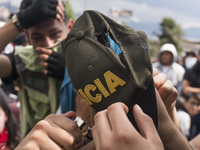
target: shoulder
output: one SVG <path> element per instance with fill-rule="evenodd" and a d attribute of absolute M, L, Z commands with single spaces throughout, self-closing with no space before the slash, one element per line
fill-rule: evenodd
<path fill-rule="evenodd" d="M 192 66 L 190 69 L 189 68 L 186 72 L 190 73 L 194 73 L 195 72 L 196 74 L 196 70 L 195 66 L 197 65 Z"/>
<path fill-rule="evenodd" d="M 178 118 L 182 118 L 186 120 L 190 120 L 190 118 L 189 114 L 182 110 L 178 110 L 177 113 Z"/>
<path fill-rule="evenodd" d="M 190 118 L 189 114 L 182 110 L 178 110 L 177 113 L 178 117 L 183 117 Z"/>
<path fill-rule="evenodd" d="M 185 70 L 181 65 L 177 63 L 173 63 L 173 67 L 179 72 L 185 73 Z"/>
<path fill-rule="evenodd" d="M 8 57 L 9 59 L 13 59 L 14 57 L 14 50 L 13 52 L 6 54 L 2 54 Z"/>
<path fill-rule="evenodd" d="M 160 62 L 156 62 L 152 63 L 152 66 L 156 68 L 160 65 Z"/>
<path fill-rule="evenodd" d="M 180 123 L 180 124 L 184 125 L 182 124 L 188 124 L 188 126 L 191 122 L 191 119 L 188 113 L 187 113 L 183 111 L 178 111 L 177 114 L 178 119 Z"/>

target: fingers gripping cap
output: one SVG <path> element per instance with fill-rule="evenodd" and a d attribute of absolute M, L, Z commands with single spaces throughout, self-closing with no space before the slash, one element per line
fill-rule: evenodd
<path fill-rule="evenodd" d="M 98 111 L 105 109 L 110 105 L 116 102 L 123 102 L 131 109 L 136 103 L 140 105 L 145 113 L 149 115 L 153 119 L 156 126 L 157 126 L 157 109 L 155 91 L 152 76 L 152 67 L 147 44 L 147 37 L 145 33 L 141 31 L 136 31 L 129 27 L 122 26 L 104 15 L 96 11 L 85 11 L 82 16 L 77 19 L 66 39 L 64 47 L 66 62 L 69 75 L 72 83 L 76 91 L 85 101 L 85 102 Z M 108 37 L 109 37 L 120 47 L 121 51 L 119 55 L 115 53 L 109 42 Z M 129 114 L 133 118 L 131 110 Z M 133 119 L 131 122 L 135 124 Z"/>

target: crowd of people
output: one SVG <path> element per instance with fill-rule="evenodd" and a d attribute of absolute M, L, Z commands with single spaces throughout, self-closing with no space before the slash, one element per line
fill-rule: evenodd
<path fill-rule="evenodd" d="M 178 56 L 176 48 L 173 44 L 167 43 L 161 46 L 158 56 L 158 62 L 152 62 L 152 77 L 155 88 L 155 94 L 157 106 L 157 115 L 155 116 L 157 123 L 150 117 L 139 103 L 132 106 L 127 106 L 122 102 L 125 100 L 118 100 L 105 109 L 97 112 L 94 108 L 100 100 L 101 94 L 94 96 L 88 92 L 95 91 L 97 87 L 104 97 L 108 97 L 120 86 L 122 87 L 127 83 L 111 72 L 103 73 L 110 90 L 109 93 L 98 78 L 94 81 L 96 86 L 88 85 L 84 92 L 75 89 L 76 82 L 84 82 L 77 79 L 72 83 L 70 77 L 75 76 L 75 72 L 67 72 L 75 66 L 66 66 L 66 54 L 71 54 L 65 51 L 70 48 L 74 53 L 67 57 L 70 61 L 74 59 L 69 57 L 75 56 L 75 50 L 80 42 L 75 42 L 75 46 L 70 46 L 74 41 L 82 39 L 85 34 L 90 35 L 97 31 L 98 35 L 93 39 L 102 44 L 100 47 L 111 47 L 116 54 L 120 56 L 120 59 L 124 65 L 122 68 L 131 65 L 125 62 L 128 58 L 121 51 L 121 41 L 117 42 L 115 38 L 120 39 L 120 34 L 114 38 L 113 34 L 118 32 L 117 27 L 122 28 L 117 25 L 112 34 L 108 32 L 105 24 L 104 33 L 100 34 L 99 33 L 100 29 L 89 31 L 93 27 L 87 26 L 87 32 L 82 32 L 84 23 L 80 27 L 72 19 L 67 17 L 64 3 L 60 0 L 22 0 L 20 7 L 20 11 L 12 17 L 13 18 L 0 28 L 0 49 L 0 76 L 2 83 L 0 90 L 0 149 L 10 150 L 14 149 L 18 150 L 25 149 L 95 149 L 100 150 L 133 149 L 137 150 L 146 149 L 153 150 L 160 149 L 173 150 L 177 149 L 186 150 L 196 150 L 200 149 L 199 138 L 200 140 L 200 72 L 200 50 L 196 53 L 192 51 L 188 52 L 184 59 L 184 64 L 179 64 L 177 58 Z M 79 115 L 86 124 L 81 129 L 74 120 Z M 85 135 L 90 127 L 92 128 L 92 138 L 91 142 L 85 142 L 86 136 Z M 84 59 L 89 63 L 88 69 L 90 72 L 96 69 L 90 63 L 87 57 L 79 58 Z M 130 118 L 126 115 L 131 112 L 137 125 L 137 127 L 130 122 Z M 148 48 L 146 41 L 140 39 L 142 43 L 142 50 Z M 102 14 L 98 14 L 102 18 L 106 18 L 109 24 L 116 25 Z M 5 51 L 7 45 L 12 45 L 13 49 L 6 53 Z M 94 103 L 94 107 L 89 107 L 91 101 L 86 97 L 90 97 Z M 97 17 L 90 17 L 94 23 L 98 22 Z M 23 37 L 22 42 L 15 42 L 19 37 Z M 144 39 L 146 37 L 140 32 L 136 33 Z M 123 40 L 123 46 L 130 44 L 129 42 Z M 92 54 L 90 61 L 98 56 Z M 81 19 L 88 17 L 87 12 Z M 79 72 L 81 76 L 91 77 L 86 75 Z M 88 49 L 95 46 L 88 45 Z M 138 41 L 132 44 L 140 43 Z M 144 97 L 147 99 L 152 97 Z M 120 31 L 127 31 L 120 29 Z"/>
<path fill-rule="evenodd" d="M 173 44 L 167 43 L 160 48 L 160 51 L 158 55 L 158 62 L 154 62 L 153 65 L 156 69 L 157 68 L 160 73 L 164 73 L 167 75 L 167 79 L 171 81 L 178 92 L 177 102 L 176 106 L 177 108 L 177 112 L 181 127 L 184 133 L 188 139 L 192 139 L 193 138 L 198 134 L 199 134 L 199 128 L 197 125 L 197 120 L 199 120 L 198 116 L 200 109 L 199 104 L 200 106 L 200 93 L 199 89 L 200 85 L 198 80 L 199 78 L 198 65 L 200 61 L 199 57 L 200 55 L 200 51 L 195 52 L 197 51 L 192 50 L 187 52 L 187 54 L 184 58 L 184 63 L 182 64 L 176 63 L 178 62 L 177 57 L 177 52 L 176 48 Z M 190 60 L 192 61 L 187 61 Z"/>

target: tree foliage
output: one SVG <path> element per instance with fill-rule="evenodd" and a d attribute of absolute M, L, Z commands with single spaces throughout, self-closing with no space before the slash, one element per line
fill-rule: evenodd
<path fill-rule="evenodd" d="M 160 24 L 161 30 L 161 34 L 159 35 L 157 35 L 160 41 L 161 46 L 162 45 L 166 43 L 170 43 L 174 44 L 177 49 L 177 50 L 179 54 L 182 50 L 182 46 L 181 48 L 180 44 L 182 40 L 182 37 L 184 34 L 182 30 L 178 24 L 172 19 L 167 17 L 165 17 Z"/>
<path fill-rule="evenodd" d="M 66 1 L 65 2 L 65 10 L 69 19 L 72 18 L 74 22 L 76 19 L 76 18 L 74 14 L 73 10 L 68 0 Z"/>

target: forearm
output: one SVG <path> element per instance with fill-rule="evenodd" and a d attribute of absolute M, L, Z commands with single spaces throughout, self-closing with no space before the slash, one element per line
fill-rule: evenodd
<path fill-rule="evenodd" d="M 4 26 L 0 28 L 0 37 L 2 37 L 0 41 L 0 53 L 3 51 L 7 44 L 8 44 L 13 40 L 14 40 L 16 36 L 20 33 L 16 26 L 13 24 L 12 20 L 11 20 L 7 22 Z"/>
<path fill-rule="evenodd" d="M 186 86 L 183 91 L 184 91 L 184 94 L 187 94 L 191 92 L 194 93 L 200 93 L 200 88 L 192 87 L 190 86 Z"/>
<path fill-rule="evenodd" d="M 184 134 L 182 130 L 178 119 L 176 107 L 172 107 L 174 108 L 171 110 L 167 110 L 169 115 L 171 119 L 175 125 L 184 136 Z"/>
<path fill-rule="evenodd" d="M 192 146 L 193 150 L 199 150 L 200 148 L 199 139 L 200 141 L 200 134 L 198 135 L 193 139 L 190 141 L 190 145 Z"/>
<path fill-rule="evenodd" d="M 176 149 L 185 150 L 191 150 L 191 149 L 187 140 L 183 135 L 177 128 L 173 123 L 171 120 L 167 120 L 169 121 L 164 122 L 159 125 L 160 128 L 158 128 L 158 132 L 165 148 L 165 150 L 178 150 Z"/>
<path fill-rule="evenodd" d="M 186 79 L 184 79 L 182 83 L 183 87 L 183 93 L 186 94 L 190 93 L 191 92 L 196 93 L 200 93 L 200 88 L 194 87 L 191 86 L 189 81 Z"/>
<path fill-rule="evenodd" d="M 159 96 L 158 91 L 157 94 L 157 98 L 158 116 L 158 132 L 161 139 L 165 148 L 165 150 L 178 150 L 176 149 L 185 150 L 191 150 L 188 142 L 184 135 L 180 132 L 178 128 L 177 128 L 172 120 L 175 120 L 175 122 L 177 121 L 176 114 L 174 114 L 176 109 L 174 109 L 173 105 L 167 109 Z M 168 110 L 171 109 L 171 111 Z"/>

